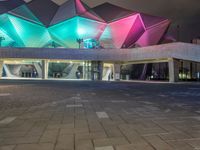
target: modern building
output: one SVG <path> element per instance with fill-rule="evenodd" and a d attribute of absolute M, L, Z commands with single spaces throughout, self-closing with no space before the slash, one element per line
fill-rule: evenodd
<path fill-rule="evenodd" d="M 26 3 L 22 0 L 11 0 L 7 1 L 0 1 L 0 77 L 7 79 L 31 78 L 32 79 L 55 79 L 92 80 L 129 80 L 133 79 L 150 80 L 168 80 L 172 82 L 180 80 L 199 80 L 200 76 L 200 46 L 191 44 L 180 43 L 162 44 L 170 41 L 165 35 L 170 24 L 169 20 L 165 18 L 152 16 L 142 13 L 129 10 L 107 3 L 91 8 L 79 0 L 69 0 L 62 5 L 58 5 L 50 0 L 36 0 Z"/>

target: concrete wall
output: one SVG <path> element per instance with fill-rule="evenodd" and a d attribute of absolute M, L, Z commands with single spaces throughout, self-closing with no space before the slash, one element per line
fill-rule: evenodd
<path fill-rule="evenodd" d="M 50 59 L 79 60 L 106 61 L 131 61 L 150 60 L 154 60 L 168 58 L 173 58 L 193 61 L 200 62 L 200 45 L 181 43 L 170 43 L 172 44 L 167 44 L 145 47 L 141 48 L 127 49 L 63 49 L 41 48 L 0 48 L 0 58 L 13 58 L 46 59 Z"/>

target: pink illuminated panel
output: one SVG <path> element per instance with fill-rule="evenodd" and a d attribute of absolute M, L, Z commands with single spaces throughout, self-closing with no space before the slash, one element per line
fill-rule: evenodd
<path fill-rule="evenodd" d="M 123 45 L 123 47 L 127 48 L 132 47 L 135 43 L 142 35 L 145 31 L 145 29 L 139 16 L 138 16 L 133 25 L 130 31 L 129 32 L 129 33 Z"/>
<path fill-rule="evenodd" d="M 82 13 L 86 12 L 86 8 L 85 8 L 80 0 L 75 0 L 76 2 L 76 6 L 77 12 L 78 14 L 82 14 Z"/>
<path fill-rule="evenodd" d="M 113 45 L 116 47 L 114 48 L 121 48 L 129 33 L 129 32 L 131 29 L 134 23 L 138 16 L 139 15 L 134 15 L 132 16 L 131 16 L 127 18 L 122 19 L 115 22 L 110 23 L 108 26 L 109 29 L 110 27 L 110 33 L 111 33 Z"/>
<path fill-rule="evenodd" d="M 168 21 L 167 21 L 163 23 L 147 30 L 140 38 L 136 43 L 142 47 L 145 46 L 153 45 L 158 44 L 158 43 L 162 37 L 166 30 L 170 22 Z"/>

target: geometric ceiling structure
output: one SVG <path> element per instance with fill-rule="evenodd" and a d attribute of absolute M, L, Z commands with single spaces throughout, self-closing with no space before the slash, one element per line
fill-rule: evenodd
<path fill-rule="evenodd" d="M 61 5 L 59 5 L 50 0 L 33 0 L 27 3 L 22 0 L 10 0 L 8 1 L 0 1 L 0 37 L 4 37 L 1 46 L 8 47 L 48 47 L 52 45 L 67 48 L 78 48 L 77 39 L 83 39 L 83 41 L 90 39 L 94 39 L 90 41 L 98 41 L 103 48 L 130 48 L 136 46 L 146 46 L 158 44 L 168 29 L 170 22 L 169 20 L 161 17 L 157 17 L 142 13 L 129 10 L 107 3 L 91 8 L 80 0 L 69 0 Z"/>

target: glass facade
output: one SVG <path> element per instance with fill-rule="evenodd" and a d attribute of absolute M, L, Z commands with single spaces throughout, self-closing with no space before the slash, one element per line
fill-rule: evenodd
<path fill-rule="evenodd" d="M 115 64 L 107 62 L 97 61 L 60 60 L 47 60 L 47 69 L 45 70 L 47 73 L 47 79 L 53 79 L 76 80 L 93 80 L 114 81 L 115 79 Z M 154 63 L 132 64 L 127 64 L 121 65 L 120 70 L 120 80 L 146 80 L 169 81 L 169 66 L 168 62 L 161 62 L 159 63 Z M 43 77 L 45 67 L 42 60 L 28 60 L 30 59 L 23 60 L 3 60 L 2 76 L 3 78 L 16 79 L 22 78 L 23 79 L 42 79 Z M 181 60 L 177 60 L 178 66 L 176 69 L 178 73 L 178 77 L 179 81 L 200 81 L 200 63 L 189 61 Z"/>
<path fill-rule="evenodd" d="M 91 62 L 83 61 L 77 61 L 61 62 L 59 61 L 55 62 L 51 61 L 53 62 L 49 62 L 48 69 L 48 77 L 51 78 L 63 79 L 80 80 L 87 80 L 91 79 Z"/>
<path fill-rule="evenodd" d="M 141 64 L 137 64 L 123 65 L 121 69 L 121 78 L 125 80 L 127 79 L 134 80 L 169 80 L 168 65 L 167 61 L 166 63 L 155 63 Z"/>
<path fill-rule="evenodd" d="M 8 61 L 4 61 L 3 68 L 3 72 L 2 77 L 9 78 L 41 78 L 42 76 L 42 68 L 41 61 L 33 60 L 6 60 Z"/>
<path fill-rule="evenodd" d="M 56 79 L 75 80 L 101 80 L 102 77 L 103 63 L 98 61 L 70 61 L 66 60 L 58 61 L 49 60 L 48 63 L 48 69 L 46 70 L 48 73 L 48 79 Z M 42 66 L 42 61 L 40 60 L 6 60 L 8 61 L 4 61 L 3 68 L 2 77 L 5 78 L 31 78 L 31 79 L 35 78 L 41 79 L 43 76 L 43 70 L 44 66 Z"/>
<path fill-rule="evenodd" d="M 179 80 L 184 81 L 194 81 L 198 80 L 199 82 L 200 78 L 200 63 L 190 61 L 180 60 L 179 63 Z"/>
<path fill-rule="evenodd" d="M 121 79 L 124 80 L 157 80 L 168 81 L 169 79 L 169 73 L 168 62 L 161 62 L 159 63 L 154 63 L 140 64 L 136 64 L 122 65 L 121 68 Z M 190 61 L 182 60 L 178 60 L 178 68 L 176 68 L 174 69 L 178 69 L 179 75 L 178 76 L 179 81 L 199 81 L 200 79 L 200 63 Z"/>

